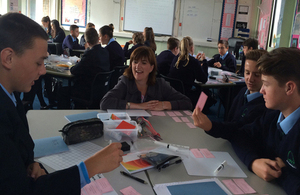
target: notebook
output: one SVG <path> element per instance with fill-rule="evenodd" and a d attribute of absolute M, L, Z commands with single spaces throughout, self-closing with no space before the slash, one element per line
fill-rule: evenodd
<path fill-rule="evenodd" d="M 149 169 L 155 167 L 144 160 L 140 159 L 135 159 L 137 160 L 134 160 L 126 162 L 121 162 L 122 167 L 129 173 L 131 174 L 134 173 Z"/>

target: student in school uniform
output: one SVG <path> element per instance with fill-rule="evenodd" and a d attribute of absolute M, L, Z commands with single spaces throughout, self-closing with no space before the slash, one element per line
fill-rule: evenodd
<path fill-rule="evenodd" d="M 52 33 L 51 25 L 51 21 L 49 17 L 50 16 L 46 16 L 42 18 L 41 23 L 42 21 L 42 27 L 43 25 L 44 29 L 48 35 L 50 39 L 51 37 L 52 39 L 51 31 Z"/>
<path fill-rule="evenodd" d="M 144 44 L 152 49 L 155 54 L 157 48 L 156 47 L 155 39 L 154 39 L 155 37 L 152 27 L 145 27 L 143 33 L 145 42 Z"/>
<path fill-rule="evenodd" d="M 208 61 L 207 62 L 208 66 L 218 68 L 227 71 L 234 72 L 235 74 L 236 68 L 236 60 L 234 56 L 230 53 L 228 51 L 229 48 L 228 41 L 224 40 L 220 40 L 219 42 L 218 40 L 218 48 L 219 54 L 214 55 L 212 59 Z"/>
<path fill-rule="evenodd" d="M 194 124 L 203 129 L 210 135 L 223 138 L 229 140 L 232 144 L 235 151 L 251 172 L 252 171 L 263 180 L 268 181 L 274 180 L 289 194 L 300 194 L 300 174 L 299 170 L 300 164 L 300 151 L 299 149 L 300 137 L 300 68 L 299 64 L 300 58 L 300 51 L 296 48 L 277 48 L 259 58 L 258 64 L 263 84 L 260 91 L 263 95 L 265 101 L 265 105 L 269 110 L 264 113 L 262 117 L 256 119 L 253 123 L 246 125 L 239 129 L 236 125 L 218 125 L 212 124 L 206 116 L 201 113 L 199 109 L 195 109 L 193 114 Z"/>
<path fill-rule="evenodd" d="M 182 39 L 180 45 L 181 50 L 179 55 L 178 55 L 173 59 L 169 72 L 170 73 L 166 76 L 176 79 L 181 80 L 183 83 L 186 95 L 190 98 L 195 107 L 196 103 L 201 91 L 200 90 L 195 88 L 194 85 L 194 81 L 196 80 L 203 83 L 206 83 L 208 78 L 208 71 L 207 73 L 208 68 L 206 64 L 201 65 L 201 64 L 198 59 L 197 59 L 192 56 L 194 52 L 194 46 L 192 38 L 187 36 Z"/>
<path fill-rule="evenodd" d="M 99 44 L 99 37 L 97 32 L 93 27 L 86 29 L 85 36 L 86 40 L 90 50 L 86 50 L 82 57 L 80 61 L 75 64 L 69 71 L 74 75 L 74 80 L 73 78 L 74 85 L 72 88 L 72 96 L 78 97 L 82 99 L 89 99 L 91 92 L 91 87 L 93 80 L 97 73 L 102 72 L 108 72 L 110 69 L 109 55 L 108 51 Z M 70 108 L 70 103 L 67 98 L 68 96 L 63 92 L 68 90 L 63 89 L 59 91 L 58 96 L 59 96 L 58 105 L 58 109 L 66 109 Z"/>
<path fill-rule="evenodd" d="M 132 52 L 137 48 L 144 45 L 144 37 L 142 33 L 140 32 L 135 32 L 132 37 L 132 40 L 131 40 L 127 42 L 126 43 L 123 49 L 124 53 L 124 56 L 129 59 Z M 130 44 L 134 44 L 133 45 L 129 50 L 128 48 Z"/>
<path fill-rule="evenodd" d="M 52 32 L 51 34 L 53 38 L 53 42 L 59 43 L 63 43 L 63 42 L 65 38 L 65 33 L 61 27 L 60 26 L 59 21 L 54 19 L 54 20 L 51 21 Z"/>
<path fill-rule="evenodd" d="M 236 73 L 239 75 L 244 75 L 245 60 L 245 56 L 249 50 L 250 51 L 253 50 L 258 49 L 258 42 L 257 40 L 253 38 L 250 38 L 246 40 L 243 43 L 243 49 L 244 57 L 243 55 L 241 66 L 238 72 Z"/>
<path fill-rule="evenodd" d="M 105 49 L 109 52 L 110 66 L 110 70 L 112 70 L 117 66 L 124 66 L 124 63 L 125 59 L 123 50 L 119 43 L 113 38 L 113 29 L 110 27 L 106 25 L 102 27 L 99 30 L 100 41 L 102 45 L 106 45 Z"/>
<path fill-rule="evenodd" d="M 80 44 L 81 46 L 85 46 L 86 42 L 84 35 L 85 34 L 83 34 L 80 39 Z M 94 24 L 89 22 L 86 26 L 86 29 L 91 28 L 95 28 L 95 25 Z"/>
<path fill-rule="evenodd" d="M 177 38 L 171 37 L 170 37 L 167 42 L 167 50 L 163 51 L 156 57 L 158 68 L 159 75 L 160 74 L 167 76 L 169 72 L 171 64 L 175 56 L 177 56 L 179 53 L 180 42 Z"/>
<path fill-rule="evenodd" d="M 71 50 L 79 49 L 84 50 L 86 46 L 83 46 L 79 45 L 78 41 L 79 31 L 79 27 L 76 25 L 71 25 L 70 28 L 70 35 L 66 36 L 66 37 L 63 42 L 62 47 L 63 50 L 67 48 L 69 48 L 70 54 L 72 57 L 74 54 L 75 53 Z"/>
<path fill-rule="evenodd" d="M 49 37 L 44 30 L 35 22 L 29 18 L 19 13 L 9 13 L 0 17 L 0 41 L 1 45 L 0 50 L 0 149 L 0 194 L 25 194 L 38 195 L 42 194 L 57 195 L 62 195 L 69 194 L 80 195 L 82 186 L 83 187 L 90 182 L 90 178 L 97 174 L 108 172 L 120 166 L 123 154 L 120 143 L 113 143 L 77 165 L 58 171 L 48 174 L 41 164 L 34 161 L 34 143 L 29 133 L 28 123 L 24 109 L 18 94 L 20 92 L 28 92 L 36 79 L 47 72 L 44 65 L 44 60 L 47 56 L 47 41 Z"/>

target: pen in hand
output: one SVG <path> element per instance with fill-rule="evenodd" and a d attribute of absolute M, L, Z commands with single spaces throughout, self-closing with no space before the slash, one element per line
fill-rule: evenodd
<path fill-rule="evenodd" d="M 121 174 L 125 176 L 133 179 L 141 183 L 147 184 L 147 182 L 142 179 L 138 178 L 127 173 L 123 171 L 120 171 Z"/>

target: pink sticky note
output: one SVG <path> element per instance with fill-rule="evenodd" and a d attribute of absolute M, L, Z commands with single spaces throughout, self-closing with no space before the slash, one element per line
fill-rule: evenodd
<path fill-rule="evenodd" d="M 222 181 L 226 186 L 233 194 L 238 194 L 236 195 L 240 194 L 244 194 L 244 192 L 230 179 L 226 180 L 222 180 Z"/>
<path fill-rule="evenodd" d="M 106 178 L 103 178 L 99 179 L 95 181 L 98 185 L 101 190 L 102 194 L 113 191 L 113 188 L 112 187 Z"/>
<path fill-rule="evenodd" d="M 188 118 L 186 117 L 181 117 L 181 120 L 184 122 L 189 123 L 190 122 Z"/>
<path fill-rule="evenodd" d="M 96 182 L 92 182 L 88 184 L 83 187 L 83 191 L 84 190 L 86 194 L 91 195 L 93 195 L 102 194 L 100 189 L 97 187 Z"/>
<path fill-rule="evenodd" d="M 172 117 L 172 116 L 176 116 L 176 114 L 174 112 L 170 111 L 168 111 L 167 114 Z"/>
<path fill-rule="evenodd" d="M 215 158 L 215 157 L 208 149 L 204 148 L 205 149 L 200 149 L 200 152 L 207 158 Z"/>
<path fill-rule="evenodd" d="M 245 193 L 248 194 L 252 194 L 257 192 L 243 179 L 233 179 L 233 180 L 238 187 Z"/>
<path fill-rule="evenodd" d="M 201 93 L 196 106 L 197 107 L 201 110 L 199 111 L 202 111 L 205 105 L 206 101 L 208 97 L 204 92 L 201 92 Z"/>
<path fill-rule="evenodd" d="M 82 187 L 81 191 L 81 195 L 87 195 L 85 191 L 84 191 Z"/>
<path fill-rule="evenodd" d="M 151 111 L 151 114 L 154 116 L 166 116 L 164 112 L 162 111 Z"/>
<path fill-rule="evenodd" d="M 186 123 L 189 128 L 198 128 L 192 123 Z"/>
<path fill-rule="evenodd" d="M 175 115 L 178 116 L 184 116 L 178 111 L 174 111 Z"/>
<path fill-rule="evenodd" d="M 193 148 L 189 150 L 194 154 L 194 156 L 197 158 L 203 158 L 203 156 L 201 152 L 200 153 L 199 149 L 195 148 Z"/>
<path fill-rule="evenodd" d="M 130 186 L 121 190 L 119 191 L 124 195 L 142 195 L 136 191 L 132 186 Z"/>
<path fill-rule="evenodd" d="M 192 113 L 189 111 L 183 111 L 186 115 L 191 116 L 192 116 Z"/>
<path fill-rule="evenodd" d="M 175 122 L 183 122 L 178 118 L 180 117 L 172 117 Z"/>

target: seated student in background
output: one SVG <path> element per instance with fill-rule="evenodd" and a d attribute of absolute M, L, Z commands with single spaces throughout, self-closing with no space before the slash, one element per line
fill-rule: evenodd
<path fill-rule="evenodd" d="M 198 99 L 201 91 L 195 89 L 194 84 L 195 80 L 200 81 L 198 82 L 206 83 L 208 78 L 208 71 L 207 73 L 208 68 L 206 64 L 201 65 L 199 61 L 192 56 L 194 52 L 194 46 L 193 41 L 191 37 L 185 36 L 181 41 L 180 46 L 181 50 L 179 55 L 178 55 L 173 59 L 169 72 L 170 73 L 166 76 L 176 79 L 181 80 L 183 83 L 186 95 L 191 99 L 194 106 L 195 106 Z"/>
<path fill-rule="evenodd" d="M 73 56 L 74 54 L 75 53 L 71 50 L 80 49 L 84 50 L 87 46 L 83 46 L 79 45 L 78 41 L 79 31 L 79 27 L 76 25 L 71 25 L 70 28 L 70 35 L 66 36 L 66 37 L 63 42 L 62 47 L 63 50 L 67 48 L 69 48 L 70 52 L 70 55 Z"/>
<path fill-rule="evenodd" d="M 86 42 L 84 35 L 85 34 L 83 34 L 80 39 L 80 44 L 81 46 L 85 46 Z M 86 29 L 91 28 L 95 28 L 95 25 L 93 23 L 89 23 L 86 25 Z"/>
<path fill-rule="evenodd" d="M 113 29 L 111 30 L 114 31 L 114 26 L 111 22 L 108 26 Z"/>
<path fill-rule="evenodd" d="M 218 40 L 218 48 L 219 54 L 214 55 L 212 59 L 208 61 L 207 60 L 208 66 L 218 68 L 227 71 L 234 72 L 235 74 L 236 68 L 236 61 L 235 57 L 232 54 L 228 52 L 229 47 L 228 45 L 228 41 L 224 40 L 220 40 L 219 42 Z"/>
<path fill-rule="evenodd" d="M 73 80 L 74 84 L 72 88 L 72 96 L 78 97 L 82 99 L 89 99 L 91 94 L 91 86 L 94 79 L 97 73 L 102 72 L 108 72 L 110 69 L 109 55 L 108 51 L 99 44 L 99 37 L 97 31 L 93 28 L 88 28 L 85 33 L 85 37 L 90 50 L 86 50 L 82 57 L 80 61 L 76 63 L 76 65 L 71 68 L 70 72 L 75 76 Z M 66 109 L 70 108 L 70 103 L 67 95 L 62 92 L 68 90 L 60 90 L 58 94 L 59 98 L 58 103 L 58 108 L 61 109 L 66 108 Z"/>
<path fill-rule="evenodd" d="M 49 17 L 50 16 L 47 16 L 43 17 L 41 21 L 44 28 L 44 29 L 48 35 L 49 37 L 47 38 L 51 39 L 52 38 L 51 31 L 52 33 L 51 25 L 51 21 Z"/>
<path fill-rule="evenodd" d="M 157 65 L 154 53 L 149 47 L 143 46 L 134 50 L 130 57 L 130 64 L 121 77 L 117 85 L 104 96 L 100 104 L 100 109 L 134 109 L 157 110 L 192 110 L 192 105 L 189 99 L 184 95 L 174 89 L 161 78 L 156 78 Z"/>
<path fill-rule="evenodd" d="M 65 33 L 62 28 L 61 28 L 59 23 L 57 19 L 56 21 L 55 19 L 51 21 L 52 32 L 51 34 L 53 38 L 53 42 L 59 43 L 63 43 L 63 42 L 65 38 Z"/>
<path fill-rule="evenodd" d="M 119 43 L 113 38 L 113 29 L 107 25 L 102 27 L 99 30 L 100 41 L 102 45 L 106 45 L 105 49 L 109 52 L 110 66 L 110 70 L 112 70 L 117 66 L 124 66 L 124 63 L 125 59 L 123 50 Z"/>
<path fill-rule="evenodd" d="M 194 124 L 203 129 L 210 135 L 227 139 L 231 142 L 235 151 L 241 160 L 245 163 L 249 170 L 266 181 L 276 180 L 279 185 L 289 194 L 300 194 L 300 174 L 299 170 L 300 164 L 300 151 L 299 149 L 300 137 L 300 68 L 299 64 L 300 58 L 300 50 L 296 48 L 277 48 L 259 58 L 258 64 L 263 84 L 260 91 L 263 95 L 266 107 L 273 110 L 267 110 L 262 117 L 256 119 L 253 123 L 246 125 L 239 129 L 236 125 L 219 126 L 210 123 L 208 118 L 196 108 L 193 114 Z"/>
<path fill-rule="evenodd" d="M 145 27 L 143 32 L 144 38 L 144 42 L 145 40 L 144 44 L 152 49 L 155 54 L 156 51 L 156 45 L 154 37 L 155 39 L 155 37 L 152 27 Z"/>
<path fill-rule="evenodd" d="M 29 129 L 27 119 L 18 92 L 28 92 L 36 79 L 41 75 L 45 74 L 46 70 L 44 64 L 44 60 L 47 56 L 47 41 L 49 37 L 41 27 L 35 22 L 29 18 L 19 13 L 9 13 L 0 17 L 0 41 L 1 45 L 0 50 L 0 132 L 0 170 L 1 174 L 0 181 L 0 194 L 30 194 L 34 195 L 47 194 L 59 195 L 72 194 L 80 194 L 81 188 L 85 186 L 95 174 L 107 172 L 119 167 L 123 154 L 120 143 L 115 143 L 111 144 L 79 164 L 66 169 L 47 174 L 46 170 L 38 163 L 34 161 L 34 143 L 29 133 Z"/>
<path fill-rule="evenodd" d="M 167 50 L 163 51 L 156 57 L 158 68 L 159 75 L 160 74 L 167 76 L 169 72 L 171 64 L 175 56 L 177 56 L 179 53 L 180 41 L 176 38 L 172 37 L 168 39 L 167 44 Z"/>
<path fill-rule="evenodd" d="M 142 33 L 141 32 L 137 32 L 133 34 L 132 38 L 133 39 L 127 42 L 126 43 L 123 49 L 124 53 L 124 55 L 126 58 L 130 58 L 131 53 L 137 48 L 144 45 L 144 38 Z M 131 44 L 135 45 L 133 46 L 129 49 L 128 48 L 130 44 Z"/>
<path fill-rule="evenodd" d="M 243 43 L 243 49 L 244 57 L 243 55 L 241 66 L 238 72 L 237 73 L 238 75 L 242 75 L 243 77 L 244 73 L 245 61 L 245 57 L 248 51 L 249 51 L 253 50 L 258 49 L 258 42 L 257 40 L 253 38 L 250 38 L 246 40 Z"/>

